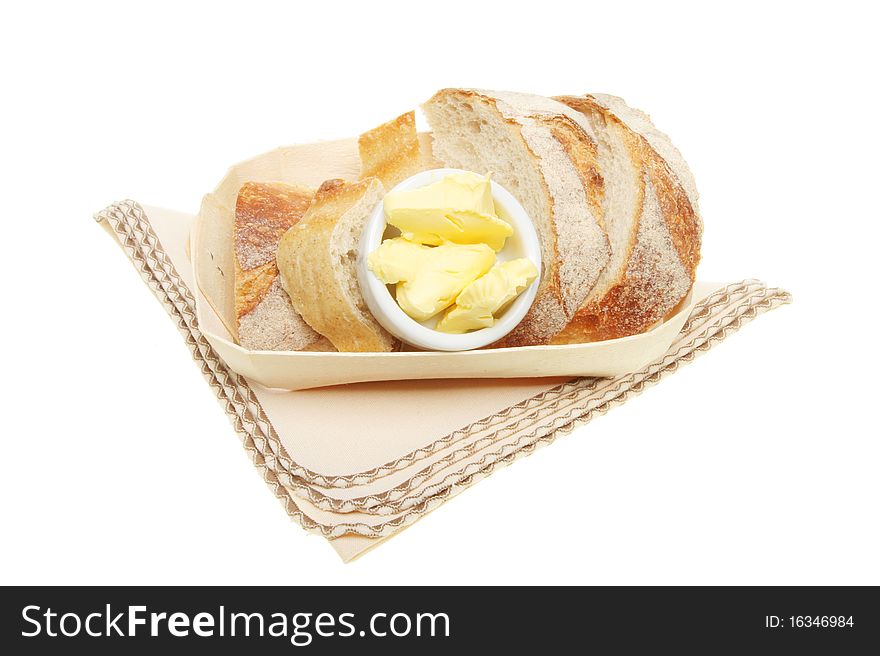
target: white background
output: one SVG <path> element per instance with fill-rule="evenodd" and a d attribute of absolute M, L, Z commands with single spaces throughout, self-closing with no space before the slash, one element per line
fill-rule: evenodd
<path fill-rule="evenodd" d="M 15 3 L 0 23 L 2 167 L 3 401 L 0 569 L 1 583 L 407 583 L 794 583 L 879 584 L 877 369 L 877 25 L 860 3 L 652 3 L 444 2 L 180 3 Z M 165 313 L 91 214 L 121 198 L 192 212 L 232 163 L 279 145 L 354 135 L 415 106 L 443 86 L 474 86 L 549 93 L 611 92 L 646 110 L 683 151 L 697 177 L 706 229 L 700 278 L 726 282 L 754 276 L 791 290 L 796 302 L 759 319 L 654 389 L 481 483 L 352 565 L 343 565 L 327 543 L 292 524 L 262 482 Z M 555 488 L 561 499 L 548 509 L 529 489 Z M 195 460 L 211 475 L 196 476 Z"/>

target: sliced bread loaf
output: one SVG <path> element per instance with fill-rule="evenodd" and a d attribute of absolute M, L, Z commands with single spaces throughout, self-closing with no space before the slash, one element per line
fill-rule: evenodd
<path fill-rule="evenodd" d="M 301 220 L 283 235 L 278 247 L 277 260 L 283 285 L 295 308 L 312 328 L 330 340 L 339 351 L 390 351 L 398 348 L 398 342 L 377 323 L 367 308 L 359 289 L 356 267 L 359 243 L 366 219 L 382 198 L 385 189 L 377 178 L 369 178 L 358 182 L 347 182 L 337 179 L 327 181 L 321 185 L 312 204 Z"/>
<path fill-rule="evenodd" d="M 334 350 L 330 343 L 306 324 L 293 308 L 287 295 L 280 286 L 275 252 L 282 235 L 304 215 L 314 196 L 315 190 L 281 183 L 265 183 L 247 182 L 242 185 L 237 197 L 233 228 L 234 250 L 234 302 L 239 342 L 245 348 L 255 350 Z"/>
<path fill-rule="evenodd" d="M 598 158 L 605 182 L 604 216 L 611 247 L 611 259 L 591 292 L 568 326 L 553 338 L 553 343 L 575 343 L 617 338 L 642 332 L 661 319 L 685 297 L 692 285 L 699 256 L 702 226 L 698 212 L 696 187 L 685 161 L 666 136 L 655 128 L 646 115 L 629 107 L 618 97 L 598 94 L 594 96 L 565 96 L 556 99 L 582 114 L 591 123 L 599 145 Z"/>
<path fill-rule="evenodd" d="M 498 346 L 519 346 L 546 343 L 565 326 L 584 302 L 609 260 L 610 250 L 602 219 L 603 185 L 597 162 L 597 146 L 590 123 L 584 115 L 555 100 L 528 94 L 461 89 L 444 89 L 422 106 L 433 130 L 433 155 L 444 165 L 490 174 L 518 199 L 535 223 L 542 243 L 543 270 L 537 297 L 527 316 Z"/>

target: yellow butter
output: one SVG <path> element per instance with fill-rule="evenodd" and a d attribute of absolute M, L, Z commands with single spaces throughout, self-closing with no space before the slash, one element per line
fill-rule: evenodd
<path fill-rule="evenodd" d="M 437 330 L 449 333 L 460 333 L 493 326 L 495 322 L 495 315 L 526 289 L 537 276 L 537 269 L 533 263 L 525 257 L 497 264 L 487 273 L 465 287 L 458 296 L 455 305 L 451 307 L 438 324 Z"/>
<path fill-rule="evenodd" d="M 392 239 L 385 239 L 377 249 L 368 255 L 368 267 L 384 284 L 393 284 L 412 279 L 430 247 L 419 244 L 403 238 L 394 238 Z"/>
<path fill-rule="evenodd" d="M 388 223 L 398 228 L 406 239 L 420 244 L 439 245 L 449 241 L 459 244 L 470 244 L 485 243 L 497 252 L 503 248 L 506 238 L 513 234 L 513 227 L 496 215 L 489 177 L 468 172 L 448 175 L 438 182 L 416 189 L 392 192 L 385 196 L 384 207 Z"/>
<path fill-rule="evenodd" d="M 425 321 L 451 305 L 465 287 L 490 270 L 495 261 L 495 253 L 487 244 L 455 244 L 448 241 L 434 248 L 416 243 L 402 237 L 385 240 L 368 258 L 368 267 L 384 284 L 396 284 L 396 300 L 405 313 L 417 321 Z"/>

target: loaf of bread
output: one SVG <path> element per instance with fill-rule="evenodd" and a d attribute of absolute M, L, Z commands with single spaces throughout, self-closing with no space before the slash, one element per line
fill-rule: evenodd
<path fill-rule="evenodd" d="M 566 328 L 553 338 L 553 343 L 577 343 L 610 339 L 641 333 L 662 319 L 684 298 L 692 286 L 699 257 L 702 227 L 698 211 L 697 192 L 692 175 L 680 154 L 665 135 L 657 130 L 646 115 L 627 106 L 623 100 L 613 96 L 596 94 L 579 97 L 564 96 L 557 99 L 588 118 L 599 142 L 599 165 L 604 177 L 604 220 L 611 246 L 611 259 L 581 308 Z"/>
<path fill-rule="evenodd" d="M 597 159 L 598 147 L 592 126 L 584 115 L 555 100 L 535 95 L 462 89 L 444 89 L 422 106 L 433 130 L 433 156 L 448 166 L 470 170 L 483 174 L 489 173 L 518 199 L 534 222 L 542 243 L 543 268 L 536 299 L 523 321 L 496 346 L 521 346 L 547 343 L 566 326 L 586 299 L 609 260 L 611 254 L 602 219 L 603 182 Z"/>
<path fill-rule="evenodd" d="M 367 217 L 381 200 L 384 194 L 383 184 L 375 177 L 352 183 L 337 179 L 327 181 L 321 185 L 312 204 L 300 221 L 284 234 L 278 246 L 277 259 L 283 286 L 289 295 L 295 309 L 312 328 L 325 337 L 340 351 L 392 351 L 400 344 L 380 326 L 369 311 L 360 292 L 356 269 L 359 243 Z"/>
<path fill-rule="evenodd" d="M 308 326 L 294 309 L 280 284 L 275 254 L 278 243 L 284 233 L 304 215 L 314 196 L 314 190 L 280 183 L 266 183 L 246 182 L 241 188 L 237 197 L 233 230 L 234 246 L 234 300 L 239 342 L 245 348 L 255 350 L 333 350 L 332 344 Z"/>

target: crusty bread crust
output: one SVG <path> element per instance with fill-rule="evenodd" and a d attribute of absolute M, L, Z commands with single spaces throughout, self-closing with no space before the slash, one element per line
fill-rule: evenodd
<path fill-rule="evenodd" d="M 525 94 L 465 89 L 443 89 L 423 105 L 433 125 L 432 109 L 450 97 L 473 99 L 493 109 L 507 127 L 510 136 L 529 153 L 542 191 L 550 229 L 542 233 L 543 272 L 537 297 L 523 321 L 494 347 L 512 347 L 546 343 L 565 326 L 583 302 L 608 260 L 610 252 L 601 217 L 602 179 L 596 161 L 596 147 L 585 121 L 566 106 L 551 99 Z M 442 139 L 435 125 L 435 156 L 442 161 L 448 159 L 437 139 Z M 571 213 L 574 206 L 582 207 L 582 211 Z"/>
<path fill-rule="evenodd" d="M 323 338 L 308 327 L 296 314 L 284 293 L 277 284 L 279 273 L 275 258 L 275 250 L 282 235 L 304 215 L 314 196 L 314 190 L 282 183 L 266 183 L 246 182 L 242 186 L 237 197 L 233 230 L 234 250 L 234 303 L 240 344 L 246 348 L 257 350 L 326 350 L 331 346 Z"/>
<path fill-rule="evenodd" d="M 395 350 L 400 344 L 378 324 L 365 306 L 356 282 L 357 242 L 367 215 L 380 200 L 384 192 L 381 182 L 374 177 L 357 182 L 348 182 L 338 179 L 330 180 L 321 185 L 312 204 L 302 219 L 283 236 L 278 246 L 277 259 L 283 285 L 297 311 L 312 328 L 329 339 L 339 351 L 379 352 Z"/>
<path fill-rule="evenodd" d="M 402 180 L 420 171 L 420 145 L 415 122 L 415 113 L 410 111 L 361 135 L 358 140 L 359 153 L 362 165 L 361 179 L 372 177 L 378 178 L 386 189 L 391 189 Z"/>
<path fill-rule="evenodd" d="M 283 234 L 301 218 L 310 205 L 315 194 L 313 189 L 282 183 L 244 182 L 239 191 L 236 204 L 235 229 L 235 254 L 240 266 L 245 271 L 270 262 L 274 259 L 277 244 Z"/>
<path fill-rule="evenodd" d="M 592 299 L 577 312 L 567 327 L 553 338 L 553 343 L 562 344 L 612 339 L 642 332 L 666 316 L 686 295 L 693 283 L 699 258 L 702 225 L 695 206 L 695 185 L 689 194 L 671 168 L 646 137 L 629 126 L 604 104 L 592 96 L 576 97 L 566 96 L 557 99 L 585 115 L 595 111 L 603 116 L 605 122 L 623 134 L 632 165 L 641 173 L 637 204 L 638 215 L 630 237 L 625 267 L 601 297 Z M 666 137 L 652 127 L 652 141 Z"/>
<path fill-rule="evenodd" d="M 234 291 L 236 318 L 239 324 L 244 316 L 252 312 L 265 296 L 278 275 L 277 267 L 274 261 L 246 270 L 241 268 L 238 258 L 235 258 L 235 280 Z"/>
<path fill-rule="evenodd" d="M 234 230 L 234 247 L 236 268 L 235 285 L 236 315 L 238 319 L 251 311 L 264 296 L 278 275 L 275 259 L 275 251 L 281 237 L 307 210 L 314 196 L 314 190 L 280 183 L 245 182 L 239 191 L 236 203 Z"/>

